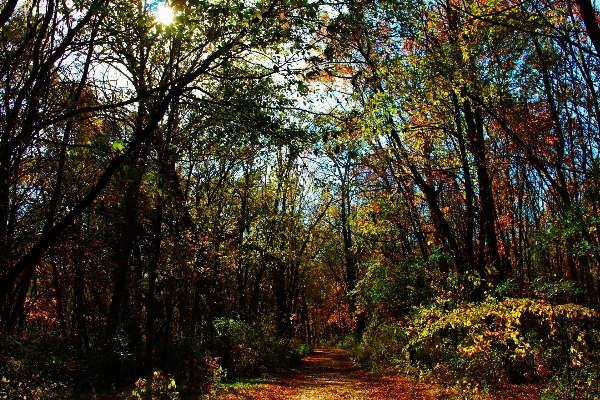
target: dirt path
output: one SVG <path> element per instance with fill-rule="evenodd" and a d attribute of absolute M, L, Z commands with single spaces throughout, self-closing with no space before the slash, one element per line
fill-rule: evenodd
<path fill-rule="evenodd" d="M 260 399 L 319 400 L 342 399 L 346 400 L 411 399 L 432 399 L 436 398 L 428 386 L 402 377 L 380 377 L 363 371 L 354 367 L 347 352 L 337 349 L 318 349 L 310 356 L 305 358 L 300 369 L 283 377 L 264 382 L 243 386 L 234 386 L 218 395 L 215 399 L 225 400 L 250 399 Z"/>

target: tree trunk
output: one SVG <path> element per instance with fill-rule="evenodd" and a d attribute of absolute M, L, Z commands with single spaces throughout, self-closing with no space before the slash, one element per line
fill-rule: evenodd
<path fill-rule="evenodd" d="M 148 290 L 146 298 L 146 332 L 145 355 L 145 366 L 147 379 L 146 394 L 146 399 L 152 400 L 152 383 L 154 378 L 153 361 L 154 356 L 155 314 L 158 303 L 155 298 L 156 284 L 159 263 L 161 255 L 163 208 L 161 195 L 163 187 L 161 178 L 159 176 L 158 193 L 155 215 L 153 223 L 153 229 L 152 252 L 151 257 L 148 263 Z"/>
<path fill-rule="evenodd" d="M 118 246 L 116 250 L 116 258 L 117 268 L 107 320 L 105 339 L 109 344 L 113 340 L 119 323 L 119 315 L 123 305 L 123 301 L 127 296 L 127 282 L 131 266 L 131 257 L 138 238 L 138 222 L 139 208 L 138 201 L 141 182 L 141 172 L 140 177 L 135 179 L 131 184 L 126 186 L 123 205 L 124 217 L 123 223 L 119 227 L 120 234 Z"/>
<path fill-rule="evenodd" d="M 480 245 L 487 248 L 487 260 L 492 268 L 490 272 L 486 272 L 486 259 L 479 260 L 479 264 L 478 271 L 482 277 L 487 277 L 490 283 L 495 286 L 499 281 L 504 279 L 504 271 L 499 254 L 498 242 L 495 224 L 496 216 L 496 208 L 493 193 L 492 182 L 488 172 L 488 164 L 486 159 L 486 155 L 482 111 L 478 106 L 473 112 L 470 101 L 466 99 L 463 104 L 465 120 L 467 125 L 467 136 L 476 166 L 480 196 L 480 230 L 481 234 Z M 483 288 L 479 289 L 476 294 L 476 299 L 480 300 L 483 295 Z"/>
<path fill-rule="evenodd" d="M 593 44 L 596 51 L 597 55 L 600 55 L 600 28 L 598 24 L 598 17 L 595 9 L 593 5 L 591 0 L 577 0 L 582 18 L 586 27 L 587 32 Z"/>
<path fill-rule="evenodd" d="M 475 196 L 471 177 L 471 173 L 468 160 L 460 107 L 457 94 L 453 91 L 451 94 L 454 111 L 456 130 L 456 136 L 459 146 L 461 165 L 464 177 L 465 203 L 466 218 L 465 249 L 467 259 L 468 271 L 476 271 L 475 254 L 475 250 L 473 244 L 475 232 L 475 217 L 476 213 L 474 205 Z"/>

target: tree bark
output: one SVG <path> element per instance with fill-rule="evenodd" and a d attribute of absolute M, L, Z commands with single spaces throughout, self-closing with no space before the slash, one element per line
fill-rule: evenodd
<path fill-rule="evenodd" d="M 587 32 L 589 37 L 593 44 L 597 54 L 600 56 L 600 28 L 598 22 L 596 11 L 591 1 L 592 0 L 577 0 L 582 18 L 586 27 Z"/>
<path fill-rule="evenodd" d="M 481 246 L 484 242 L 487 249 L 488 261 L 493 270 L 487 274 L 485 260 L 479 260 L 479 264 L 478 271 L 482 277 L 487 276 L 491 284 L 495 285 L 504 278 L 504 272 L 499 253 L 496 229 L 495 225 L 496 215 L 496 208 L 493 193 L 492 181 L 489 175 L 486 154 L 482 112 L 479 106 L 473 110 L 470 102 L 467 98 L 463 104 L 464 114 L 467 127 L 469 145 L 475 161 L 480 195 L 480 216 Z M 481 288 L 481 292 L 477 296 L 479 300 L 483 294 L 483 288 Z"/>

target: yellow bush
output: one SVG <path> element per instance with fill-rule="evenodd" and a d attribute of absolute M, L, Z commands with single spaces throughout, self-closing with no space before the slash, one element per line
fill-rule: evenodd
<path fill-rule="evenodd" d="M 600 339 L 598 327 L 600 320 L 598 313 L 591 309 L 575 304 L 554 305 L 547 300 L 507 298 L 503 300 L 489 298 L 480 303 L 466 303 L 453 306 L 446 302 L 441 301 L 431 306 L 417 309 L 411 320 L 407 321 L 406 331 L 410 332 L 408 344 L 412 362 L 422 368 L 430 370 L 435 376 L 439 370 L 445 373 L 439 378 L 461 380 L 465 378 L 491 385 L 504 382 L 547 381 L 567 380 L 567 384 L 577 387 L 589 385 L 595 379 L 588 374 L 597 364 L 596 353 Z"/>

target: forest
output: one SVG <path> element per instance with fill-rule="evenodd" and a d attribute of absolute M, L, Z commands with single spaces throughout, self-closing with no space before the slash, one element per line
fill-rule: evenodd
<path fill-rule="evenodd" d="M 0 398 L 11 399 L 199 399 L 223 383 L 291 367 L 317 347 L 344 347 L 361 368 L 439 382 L 456 398 L 484 398 L 508 384 L 536 386 L 542 399 L 600 398 L 600 25 L 599 3 L 589 0 L 81 0 L 0 0 Z"/>

